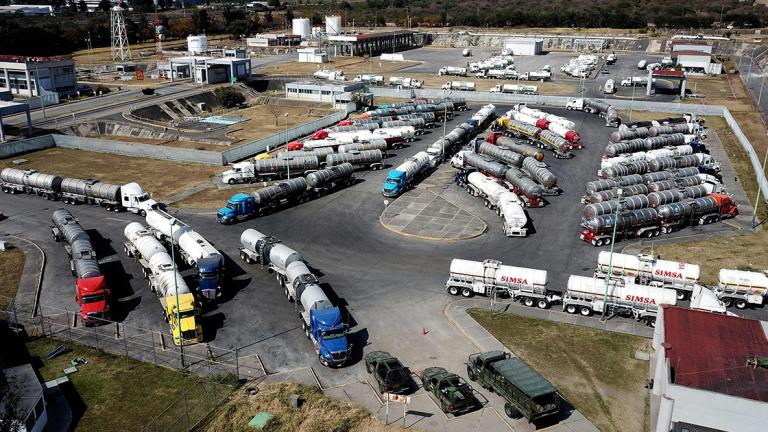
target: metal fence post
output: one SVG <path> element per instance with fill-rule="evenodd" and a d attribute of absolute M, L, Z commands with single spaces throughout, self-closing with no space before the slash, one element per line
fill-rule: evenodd
<path fill-rule="evenodd" d="M 124 341 L 124 350 L 126 358 L 128 357 L 127 335 L 126 332 L 125 326 L 123 323 L 122 328 L 122 337 Z"/>
<path fill-rule="evenodd" d="M 95 336 L 96 348 L 97 349 L 99 349 L 98 336 L 98 331 L 94 331 Z"/>
<path fill-rule="evenodd" d="M 65 307 L 65 312 L 67 325 L 68 335 L 69 341 L 72 342 L 71 327 L 69 319 L 69 313 L 67 309 Z"/>
<path fill-rule="evenodd" d="M 235 361 L 236 375 L 238 381 L 240 379 L 239 368 L 239 349 L 237 348 L 235 348 Z"/>
<path fill-rule="evenodd" d="M 151 331 L 150 334 L 152 340 L 151 342 L 153 353 L 154 364 L 157 365 L 157 360 L 155 344 L 154 339 L 154 331 Z"/>

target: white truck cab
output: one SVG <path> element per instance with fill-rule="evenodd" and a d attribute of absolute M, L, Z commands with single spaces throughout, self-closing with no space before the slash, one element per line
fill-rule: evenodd
<path fill-rule="evenodd" d="M 135 214 L 139 214 L 143 217 L 148 211 L 157 207 L 158 203 L 145 191 L 141 187 L 138 183 L 133 182 L 122 186 L 121 189 L 121 205 L 129 211 Z"/>
<path fill-rule="evenodd" d="M 238 183 L 248 182 L 255 177 L 253 164 L 246 161 L 232 164 L 232 169 L 225 171 L 222 175 L 222 179 L 223 183 L 232 185 Z"/>

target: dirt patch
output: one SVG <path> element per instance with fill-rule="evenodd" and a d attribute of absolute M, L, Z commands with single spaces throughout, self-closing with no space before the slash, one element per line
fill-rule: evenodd
<path fill-rule="evenodd" d="M 111 183 L 120 184 L 136 181 L 156 199 L 162 199 L 188 189 L 198 184 L 209 181 L 211 177 L 221 171 L 221 167 L 124 156 L 59 148 L 53 148 L 17 156 L 29 160 L 27 164 L 17 166 L 12 164 L 12 159 L 0 159 L 0 168 L 10 167 L 28 169 L 35 169 L 41 172 L 56 174 L 63 177 L 92 178 Z"/>
<path fill-rule="evenodd" d="M 648 363 L 634 359 L 634 351 L 639 350 L 650 350 L 650 340 L 639 337 L 507 314 L 498 314 L 488 310 L 472 309 L 468 313 L 513 352 L 554 384 L 567 400 L 572 404 L 602 431 L 639 431 L 643 429 L 647 389 L 643 387 L 648 374 Z"/>
<path fill-rule="evenodd" d="M 139 143 L 153 145 L 158 145 L 172 147 L 220 152 L 230 147 L 223 145 L 209 144 L 191 141 L 173 140 L 164 140 L 126 136 L 99 135 L 97 139 Z"/>
<path fill-rule="evenodd" d="M 324 69 L 339 70 L 343 71 L 348 79 L 352 79 L 359 74 L 382 74 L 387 72 L 391 72 L 419 64 L 418 62 L 407 61 L 401 62 L 381 61 L 376 58 L 367 59 L 360 57 L 335 57 L 329 63 L 321 64 L 290 62 L 267 66 L 254 70 L 253 74 L 274 75 L 310 75 L 319 69 Z"/>
<path fill-rule="evenodd" d="M 285 131 L 286 127 L 290 128 L 304 124 L 330 114 L 335 111 L 328 105 L 323 105 L 306 103 L 286 105 L 270 104 L 257 105 L 234 112 L 223 113 L 222 115 L 235 115 L 248 121 L 229 126 L 227 136 L 234 139 L 241 140 L 245 143 Z M 288 116 L 284 117 L 287 112 Z"/>
<path fill-rule="evenodd" d="M 14 247 L 4 252 L 0 252 L 0 310 L 5 310 L 15 297 L 21 277 L 25 260 L 25 256 L 21 250 Z"/>

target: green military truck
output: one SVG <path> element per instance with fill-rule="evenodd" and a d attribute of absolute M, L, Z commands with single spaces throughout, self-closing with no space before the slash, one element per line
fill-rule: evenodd
<path fill-rule="evenodd" d="M 390 393 L 403 394 L 408 392 L 411 388 L 410 374 L 408 371 L 397 358 L 386 352 L 382 351 L 374 351 L 365 355 L 364 359 L 367 372 L 372 374 L 377 382 L 380 393 Z"/>
<path fill-rule="evenodd" d="M 428 367 L 420 375 L 425 391 L 432 393 L 437 399 L 443 412 L 455 415 L 466 413 L 482 406 L 475 396 L 472 387 L 456 374 L 452 373 L 441 367 Z"/>
<path fill-rule="evenodd" d="M 547 380 L 518 358 L 513 357 L 508 353 L 500 351 L 471 354 L 466 364 L 469 380 L 478 382 L 485 388 L 495 392 L 505 400 L 505 413 L 511 418 L 522 416 L 532 423 L 556 421 L 560 408 L 560 397 L 555 387 Z"/>

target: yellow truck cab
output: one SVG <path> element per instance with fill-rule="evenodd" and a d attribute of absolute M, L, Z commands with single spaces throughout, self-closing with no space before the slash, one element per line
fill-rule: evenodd
<path fill-rule="evenodd" d="M 194 296 L 190 293 L 178 295 L 179 316 L 177 317 L 176 307 L 177 303 L 176 297 L 172 296 L 163 298 L 165 305 L 165 318 L 170 327 L 175 345 L 179 346 L 181 342 L 179 335 L 179 326 L 176 319 L 180 317 L 181 327 L 181 335 L 185 346 L 202 342 L 203 338 L 202 326 L 199 321 L 199 308 Z"/>

